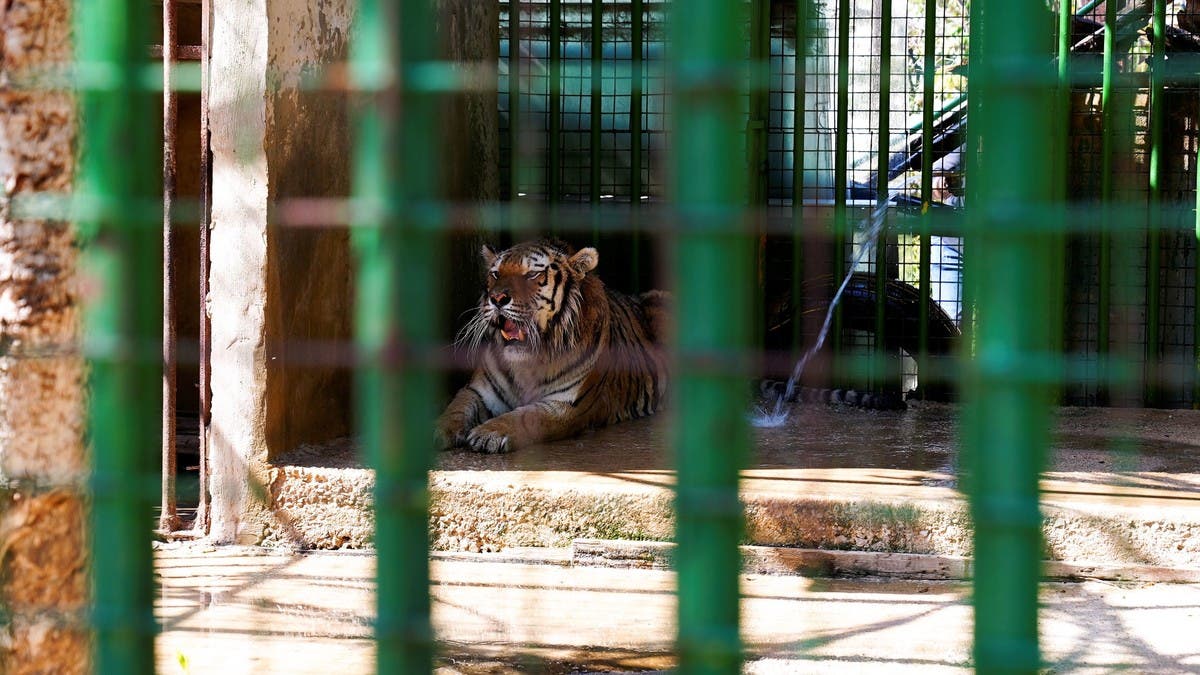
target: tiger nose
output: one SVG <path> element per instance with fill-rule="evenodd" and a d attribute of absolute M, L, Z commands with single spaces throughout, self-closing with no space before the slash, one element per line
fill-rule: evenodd
<path fill-rule="evenodd" d="M 491 303 L 498 308 L 502 308 L 511 301 L 511 297 L 504 291 L 497 291 L 490 294 Z"/>

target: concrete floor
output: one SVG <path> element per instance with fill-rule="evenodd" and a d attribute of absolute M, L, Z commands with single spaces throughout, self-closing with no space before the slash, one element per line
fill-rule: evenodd
<path fill-rule="evenodd" d="M 195 544 L 173 544 L 161 546 L 156 561 L 162 590 L 158 613 L 164 625 L 158 648 L 159 673 L 371 673 L 374 655 L 371 634 L 374 556 L 355 552 L 291 554 L 254 549 L 216 549 Z M 439 673 L 513 673 L 656 670 L 670 668 L 674 623 L 674 575 L 668 571 L 569 566 L 553 556 L 533 555 L 525 562 L 459 554 L 435 559 L 432 565 L 433 620 L 439 651 Z M 962 582 L 847 580 L 747 574 L 742 576 L 743 630 L 748 673 L 969 673 L 971 617 L 967 585 Z M 1092 583 L 1043 583 L 1041 631 L 1046 673 L 1190 673 L 1199 672 L 1200 585 Z"/>

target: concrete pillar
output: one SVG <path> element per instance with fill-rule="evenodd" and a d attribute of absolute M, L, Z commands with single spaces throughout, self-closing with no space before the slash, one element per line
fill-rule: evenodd
<path fill-rule="evenodd" d="M 212 471 L 212 538 L 221 542 L 258 543 L 272 526 L 265 490 L 267 462 L 300 443 L 325 441 L 349 430 L 349 374 L 331 361 L 337 344 L 350 340 L 351 297 L 348 234 L 345 228 L 300 229 L 282 226 L 277 208 L 292 198 L 348 196 L 349 145 L 344 95 L 302 91 L 302 76 L 346 59 L 352 9 L 347 1 L 313 3 L 306 0 L 250 0 L 215 4 L 211 48 L 210 123 L 213 160 L 210 293 L 206 303 L 212 322 L 212 419 L 209 442 Z"/>
<path fill-rule="evenodd" d="M 70 95 L 20 90 L 0 85 L 0 605 L 7 615 L 0 627 L 0 672 L 86 672 L 89 663 L 87 626 L 73 622 L 86 610 L 87 582 L 86 517 L 80 490 L 87 469 L 84 451 L 84 366 L 78 348 L 80 318 L 74 230 L 68 223 L 20 218 L 13 202 L 40 192 L 66 193 L 71 190 L 74 171 L 75 111 Z M 13 0 L 0 11 L 0 83 L 41 68 L 66 67 L 72 58 L 70 1 L 64 0 Z"/>
<path fill-rule="evenodd" d="M 353 339 L 354 271 L 347 228 L 334 223 L 316 228 L 308 211 L 306 228 L 288 227 L 280 218 L 297 213 L 296 199 L 348 197 L 350 190 L 351 131 L 345 93 L 305 91 L 308 76 L 347 59 L 353 11 L 352 0 L 244 0 L 234 3 L 215 3 L 211 55 L 210 123 L 213 160 L 210 294 L 206 304 L 212 320 L 212 419 L 209 442 L 212 471 L 212 539 L 247 543 L 287 538 L 286 525 L 271 515 L 268 468 L 270 461 L 301 444 L 325 441 L 351 433 L 351 372 L 343 357 Z M 499 139 L 494 74 L 485 77 L 480 91 L 448 99 L 444 129 L 432 130 L 446 138 L 448 197 L 456 201 L 497 198 Z M 497 59 L 498 10 L 494 3 L 442 0 L 440 29 L 447 35 L 446 57 L 494 69 Z M 472 273 L 478 266 L 478 237 L 457 237 L 453 255 Z M 453 286 L 452 296 L 460 300 L 477 293 L 477 279 Z"/>

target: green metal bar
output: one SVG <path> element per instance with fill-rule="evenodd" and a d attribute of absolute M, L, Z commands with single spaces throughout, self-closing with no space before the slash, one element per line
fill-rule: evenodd
<path fill-rule="evenodd" d="M 792 294 L 793 314 L 792 349 L 798 349 L 802 347 L 804 327 L 802 318 L 804 309 L 803 289 L 804 273 L 804 235 L 806 227 L 804 216 L 804 173 L 806 130 L 808 29 L 808 12 L 810 0 L 796 0 L 794 32 L 795 50 L 793 108 L 794 115 L 793 130 L 793 172 L 792 195 L 793 235 L 792 278 Z"/>
<path fill-rule="evenodd" d="M 878 135 L 877 141 L 876 200 L 888 200 L 889 185 L 891 98 L 892 40 L 892 0 L 880 0 L 879 92 Z M 881 389 L 898 389 L 899 385 L 893 386 L 892 380 L 898 380 L 901 373 L 885 374 L 886 306 L 888 275 L 887 265 L 888 229 L 886 224 L 879 233 L 874 254 L 876 305 L 874 328 L 874 358 L 871 368 L 871 384 Z"/>
<path fill-rule="evenodd" d="M 673 148 L 672 195 L 679 227 L 676 250 L 678 324 L 690 327 L 676 335 L 676 402 L 672 428 L 678 481 L 677 494 L 678 655 L 681 674 L 739 673 L 741 664 L 739 632 L 739 585 L 742 512 L 737 490 L 739 469 L 745 465 L 749 444 L 744 388 L 737 383 L 749 372 L 746 355 L 750 332 L 753 247 L 741 218 L 747 196 L 746 171 L 726 169 L 745 165 L 745 143 L 742 137 L 745 54 L 741 31 L 729 28 L 746 25 L 745 4 L 716 0 L 697 0 L 671 6 L 669 67 L 674 89 L 673 137 L 705 140 L 701 143 L 679 143 Z"/>
<path fill-rule="evenodd" d="M 1160 323 L 1160 292 L 1162 207 L 1162 169 L 1163 129 L 1165 122 L 1164 77 L 1165 56 L 1166 0 L 1154 0 L 1152 20 L 1152 44 L 1153 50 L 1150 77 L 1150 98 L 1149 140 L 1150 146 L 1149 171 L 1149 207 L 1147 231 L 1147 246 L 1148 250 L 1146 288 L 1147 323 L 1146 334 L 1146 352 L 1147 376 L 1143 395 L 1146 405 L 1153 407 L 1159 404 L 1159 368 L 1161 364 Z"/>
<path fill-rule="evenodd" d="M 1105 0 L 1091 0 L 1075 11 L 1075 16 L 1081 16 L 1090 12 L 1102 3 Z"/>
<path fill-rule="evenodd" d="M 766 170 L 767 144 L 766 126 L 769 113 L 769 94 L 767 85 L 769 78 L 770 4 L 769 0 L 751 0 L 750 66 L 751 70 L 750 107 L 746 138 L 749 146 L 747 168 L 749 172 L 750 203 L 761 207 L 767 203 L 767 174 Z"/>
<path fill-rule="evenodd" d="M 429 131 L 438 128 L 438 102 L 434 94 L 416 86 L 421 69 L 437 59 L 434 9 L 426 0 L 405 0 L 401 3 L 365 0 L 359 6 L 360 33 L 353 56 L 356 71 L 378 70 L 381 64 L 395 74 L 387 80 L 397 83 L 370 98 L 359 119 L 354 188 L 358 202 L 364 207 L 356 216 L 354 234 L 359 260 L 356 336 L 361 360 L 357 380 L 357 407 L 365 454 L 375 471 L 375 543 L 378 561 L 375 634 L 378 673 L 426 673 L 432 670 L 433 639 L 430 618 L 427 509 L 429 500 L 427 478 L 433 455 L 432 428 L 438 391 L 437 372 L 431 355 L 438 347 L 442 244 L 432 203 L 439 195 L 437 137 Z"/>
<path fill-rule="evenodd" d="M 602 103 L 603 33 L 603 0 L 593 0 L 592 5 L 591 32 L 591 82 L 590 105 L 590 195 L 591 203 L 596 204 L 600 203 L 601 185 Z"/>
<path fill-rule="evenodd" d="M 917 366 L 919 389 L 923 394 L 929 389 L 930 373 L 929 346 L 929 306 L 932 297 L 931 278 L 931 215 L 930 210 L 933 200 L 933 131 L 936 71 L 937 0 L 926 0 L 923 47 L 922 118 L 921 122 L 922 138 L 921 194 L 922 206 L 919 241 L 918 286 L 920 295 Z"/>
<path fill-rule="evenodd" d="M 932 118 L 927 124 L 932 124 L 933 120 L 940 119 L 942 116 L 956 108 L 967 100 L 967 95 L 964 93 L 956 96 L 933 112 Z M 912 134 L 923 130 L 927 123 L 923 119 L 910 126 L 907 130 L 907 134 Z"/>
<path fill-rule="evenodd" d="M 1191 407 L 1195 409 L 1200 409 L 1200 167 L 1194 171 L 1195 177 L 1194 237 L 1193 260 L 1193 366 L 1192 371 L 1193 381 Z M 1196 161 L 1200 164 L 1200 149 L 1197 149 Z M 1200 166 L 1195 162 L 1192 166 Z"/>
<path fill-rule="evenodd" d="M 1071 48 L 1072 20 L 1075 13 L 1072 8 L 1073 0 L 1061 0 L 1058 17 L 1057 69 L 1057 125 L 1054 158 L 1056 194 L 1061 202 L 1062 222 L 1066 221 L 1069 180 L 1070 133 L 1072 104 L 1071 63 Z M 1053 296 L 1056 312 L 1050 324 L 1052 330 L 1056 332 L 1053 339 L 1059 350 L 1065 353 L 1066 345 L 1066 258 L 1067 236 L 1065 232 L 1055 238 Z"/>
<path fill-rule="evenodd" d="M 511 201 L 517 202 L 524 171 L 521 151 L 522 141 L 520 95 L 521 87 L 520 31 L 521 0 L 508 0 L 509 14 L 508 71 L 510 158 L 510 188 L 509 197 Z"/>
<path fill-rule="evenodd" d="M 1101 200 L 1105 206 L 1111 206 L 1113 201 L 1113 181 L 1112 170 L 1114 147 L 1114 139 L 1116 57 L 1116 28 L 1117 6 L 1116 2 L 1107 2 L 1105 9 L 1105 28 L 1103 46 L 1102 95 Z M 1106 403 L 1109 397 L 1109 375 L 1106 363 L 1110 350 L 1110 328 L 1112 252 L 1112 218 L 1105 214 L 1099 235 L 1097 317 L 1097 352 L 1099 357 L 1100 369 L 1097 398 L 1102 403 Z"/>
<path fill-rule="evenodd" d="M 562 24 L 562 7 L 561 0 L 549 0 L 549 47 L 548 51 L 549 63 L 548 95 L 549 133 L 548 146 L 549 156 L 547 162 L 548 172 L 547 183 L 548 201 L 553 204 L 559 201 L 561 194 L 561 137 L 562 115 L 561 111 L 562 101 L 562 60 L 561 56 L 562 44 L 561 32 Z"/>
<path fill-rule="evenodd" d="M 1044 323 L 1052 312 L 1046 289 L 1050 282 L 1049 235 L 1013 232 L 1005 206 L 1015 203 L 1040 206 L 1038 218 L 1055 218 L 1050 162 L 1028 162 L 1051 144 L 1053 91 L 1049 41 L 1039 29 L 1052 21 L 1042 0 L 975 0 L 971 7 L 971 94 L 970 147 L 982 150 L 968 181 L 970 274 L 975 275 L 976 317 L 973 358 L 965 365 L 965 476 L 974 528 L 974 660 L 977 673 L 1037 673 L 1041 664 L 1038 643 L 1038 586 L 1042 548 L 1038 477 L 1044 464 L 1050 423 L 1046 386 L 1025 378 L 1018 370 L 1026 359 L 1048 353 L 1050 345 Z"/>
<path fill-rule="evenodd" d="M 143 5 L 127 0 L 91 0 L 77 4 L 76 54 L 79 68 L 107 75 L 108 87 L 84 89 L 78 93 L 82 123 L 82 149 L 78 193 L 95 208 L 82 216 L 79 229 L 86 242 L 84 264 L 102 292 L 87 313 L 88 350 L 91 354 L 90 430 L 92 468 L 90 525 L 95 672 L 103 674 L 146 674 L 154 672 L 154 643 L 157 627 L 153 612 L 155 588 L 151 550 L 151 521 L 159 477 L 157 459 L 161 453 L 162 299 L 162 198 L 156 178 L 162 148 L 153 134 L 155 97 L 142 85 L 149 40 Z"/>
<path fill-rule="evenodd" d="M 644 15 L 643 0 L 631 0 L 631 91 L 630 114 L 631 154 L 630 194 L 632 203 L 635 207 L 640 205 L 642 190 L 642 135 L 643 85 Z"/>
<path fill-rule="evenodd" d="M 849 104 L 850 34 L 851 0 L 839 0 L 838 11 L 838 51 L 834 161 L 834 198 L 833 267 L 835 278 L 840 278 L 845 272 L 846 254 L 845 249 L 847 225 L 847 179 Z M 831 347 L 834 357 L 832 376 L 835 383 L 840 380 L 838 360 L 843 350 L 843 322 L 842 309 L 839 304 L 835 308 L 831 336 Z"/>
<path fill-rule="evenodd" d="M 631 145 L 630 160 L 630 199 L 633 210 L 641 207 L 642 183 L 642 135 L 643 87 L 644 13 L 643 0 L 631 0 L 631 35 L 630 130 Z M 634 278 L 632 286 L 635 292 L 641 290 L 637 270 L 641 270 L 640 219 L 635 216 L 631 221 L 632 234 L 631 263 Z"/>

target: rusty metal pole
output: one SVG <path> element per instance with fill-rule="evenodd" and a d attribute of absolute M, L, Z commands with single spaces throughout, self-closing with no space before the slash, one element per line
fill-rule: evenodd
<path fill-rule="evenodd" d="M 200 113 L 200 172 L 201 214 L 199 228 L 200 251 L 199 272 L 199 422 L 198 426 L 199 456 L 199 498 L 193 529 L 200 535 L 207 534 L 209 527 L 209 469 L 208 432 L 210 420 L 211 396 L 210 388 L 211 356 L 210 340 L 211 323 L 208 311 L 209 275 L 210 264 L 209 249 L 211 210 L 211 169 L 209 135 L 209 101 L 208 97 L 210 69 L 209 46 L 211 42 L 211 0 L 202 0 L 200 60 L 201 68 Z"/>
<path fill-rule="evenodd" d="M 163 267 L 162 281 L 163 303 L 162 309 L 163 323 L 162 357 L 163 361 L 162 384 L 162 458 L 160 531 L 173 532 L 179 528 L 176 499 L 176 404 L 177 356 L 176 300 L 174 291 L 173 226 L 172 208 L 176 194 L 176 176 L 177 96 L 171 82 L 177 47 L 177 21 L 175 0 L 163 0 L 162 66 L 163 78 Z"/>

